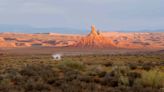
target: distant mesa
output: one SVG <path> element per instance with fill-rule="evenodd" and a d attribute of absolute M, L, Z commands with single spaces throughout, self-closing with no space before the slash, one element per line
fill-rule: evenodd
<path fill-rule="evenodd" d="M 75 47 L 82 48 L 114 48 L 115 47 L 111 40 L 109 39 L 108 39 L 102 35 L 101 34 L 99 31 L 98 32 L 95 26 L 96 25 L 92 25 L 91 27 L 91 31 L 87 36 L 83 38 L 78 42 L 74 45 Z"/>

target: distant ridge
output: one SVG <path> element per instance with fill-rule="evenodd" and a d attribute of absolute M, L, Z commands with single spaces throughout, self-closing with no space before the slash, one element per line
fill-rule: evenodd
<path fill-rule="evenodd" d="M 58 27 L 53 27 L 41 28 L 25 25 L 14 25 L 0 24 L 0 33 L 3 32 L 8 32 L 23 33 L 53 33 L 68 34 L 87 34 L 85 33 L 89 32 L 89 30 L 83 29 L 78 29 L 72 28 L 60 27 L 62 28 Z M 164 32 L 164 29 L 155 29 L 157 30 L 153 29 L 153 30 L 146 29 L 144 30 L 115 30 L 113 31 L 120 32 Z M 112 32 L 109 30 L 102 30 L 105 32 Z M 84 31 L 85 30 L 87 31 Z"/>
<path fill-rule="evenodd" d="M 21 33 L 53 33 L 68 34 L 83 34 L 87 33 L 82 30 L 73 28 L 61 27 L 52 27 L 42 28 L 30 26 L 18 25 L 4 25 L 0 24 L 0 33 L 6 32 Z"/>
<path fill-rule="evenodd" d="M 164 32 L 164 29 L 147 29 L 143 30 L 120 30 L 116 32 Z"/>

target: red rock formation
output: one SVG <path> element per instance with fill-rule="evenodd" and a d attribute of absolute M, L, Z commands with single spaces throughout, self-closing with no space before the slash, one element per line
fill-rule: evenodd
<path fill-rule="evenodd" d="M 15 44 L 16 43 L 11 42 L 7 42 L 3 39 L 5 38 L 0 37 L 0 47 L 16 47 Z"/>
<path fill-rule="evenodd" d="M 112 43 L 113 42 L 108 39 L 104 37 L 98 32 L 97 31 L 94 25 L 92 25 L 91 30 L 91 32 L 89 33 L 90 34 L 80 40 L 77 44 L 73 45 L 76 47 L 85 48 L 113 48 L 114 46 L 114 44 Z"/>
<path fill-rule="evenodd" d="M 69 46 L 84 48 L 109 48 L 113 47 L 131 49 L 164 49 L 164 32 L 155 32 L 151 33 L 143 32 L 130 32 L 126 33 L 122 32 L 107 32 L 101 33 L 97 32 L 95 27 L 93 25 L 90 33 L 85 37 L 81 35 L 65 34 L 36 34 L 10 33 L 0 33 L 0 49 L 3 48 L 10 48 L 21 47 L 40 46 L 61 47 L 71 47 Z"/>
<path fill-rule="evenodd" d="M 1 36 L 0 38 L 0 42 L 3 42 L 4 40 Z"/>

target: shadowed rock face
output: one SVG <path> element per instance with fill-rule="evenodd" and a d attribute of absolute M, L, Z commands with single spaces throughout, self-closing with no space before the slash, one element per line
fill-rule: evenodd
<path fill-rule="evenodd" d="M 97 31 L 95 26 L 93 24 L 91 27 L 91 31 L 87 36 L 83 38 L 76 44 L 75 43 L 75 47 L 84 48 L 113 48 L 114 46 L 114 44 L 110 41 L 111 40 L 104 37 L 98 32 Z"/>

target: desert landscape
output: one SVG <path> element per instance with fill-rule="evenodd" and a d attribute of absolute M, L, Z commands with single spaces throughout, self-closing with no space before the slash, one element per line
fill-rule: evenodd
<path fill-rule="evenodd" d="M 103 32 L 99 32 L 93 24 L 91 27 L 91 32 L 87 35 L 73 35 L 48 33 L 36 34 L 10 33 L 1 33 L 0 36 L 1 38 L 0 45 L 0 91 L 5 92 L 164 92 L 164 51 L 164 33 L 139 33 Z M 56 59 L 56 55 L 61 59 Z"/>
<path fill-rule="evenodd" d="M 87 36 L 83 35 L 65 34 L 49 33 L 33 34 L 13 33 L 0 33 L 1 42 L 0 40 L 1 53 L 5 52 L 8 53 L 18 53 L 23 54 L 28 53 L 43 54 L 41 53 L 48 54 L 59 53 L 68 54 L 72 54 L 70 55 L 77 54 L 97 54 L 95 53 L 104 54 L 125 53 L 131 53 L 154 52 L 163 51 L 164 47 L 164 34 L 163 32 L 145 33 L 137 32 L 139 33 L 129 32 L 131 33 L 111 32 L 101 32 L 97 31 L 96 27 L 94 25 L 91 27 L 91 31 Z"/>
<path fill-rule="evenodd" d="M 164 92 L 164 4 L 164 0 L 0 0 L 0 92 Z"/>
<path fill-rule="evenodd" d="M 92 42 L 88 40 L 95 40 L 98 42 L 94 42 L 92 43 L 99 44 L 98 40 L 99 41 L 105 44 L 106 45 L 107 45 L 106 42 L 114 46 L 112 47 L 121 48 L 126 48 L 131 49 L 129 48 L 135 49 L 144 48 L 159 49 L 163 49 L 164 47 L 164 33 L 162 32 L 121 32 L 99 32 L 99 35 L 101 35 L 101 37 L 99 37 L 96 29 L 94 25 L 93 24 L 91 33 L 87 36 L 89 37 L 85 37 L 85 35 L 66 34 L 48 33 L 29 34 L 19 33 L 0 33 L 0 46 L 1 48 L 6 47 L 10 48 L 19 47 L 33 47 L 37 46 L 56 47 L 66 47 L 79 43 L 79 47 L 82 47 L 82 44 L 86 45 L 81 40 L 83 38 L 85 38 L 88 43 L 90 43 Z M 100 48 L 104 48 L 103 47 L 102 43 L 101 46 L 97 46 Z M 86 48 L 86 46 L 83 46 L 83 48 Z M 91 45 L 93 44 L 88 44 Z M 79 42 L 81 41 L 81 43 Z M 100 41 L 101 40 L 103 41 Z"/>

